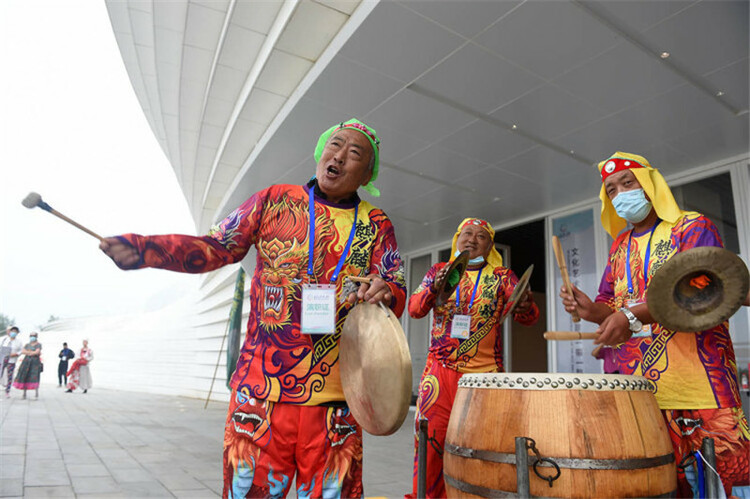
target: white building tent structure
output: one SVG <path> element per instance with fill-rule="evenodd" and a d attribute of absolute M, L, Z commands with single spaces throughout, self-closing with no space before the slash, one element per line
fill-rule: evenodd
<path fill-rule="evenodd" d="M 458 223 L 466 216 L 482 217 L 494 224 L 508 263 L 519 276 L 530 253 L 537 253 L 534 289 L 545 313 L 541 331 L 571 326 L 559 309 L 556 289 L 559 281 L 548 241 L 562 221 L 578 216 L 594 222 L 584 240 L 592 284 L 584 279 L 584 290 L 594 295 L 610 243 L 598 223 L 599 180 L 594 164 L 618 150 L 644 155 L 673 184 L 678 201 L 709 215 L 719 226 L 727 246 L 747 260 L 750 253 L 750 193 L 748 105 L 748 1 L 676 0 L 669 1 L 275 0 L 107 0 L 107 8 L 125 66 L 145 114 L 173 168 L 192 213 L 198 233 L 203 233 L 256 191 L 275 183 L 303 184 L 314 173 L 313 148 L 319 134 L 333 124 L 356 116 L 376 128 L 382 140 L 379 200 L 362 195 L 384 209 L 394 223 L 412 291 L 430 265 L 442 258 Z M 105 360 L 113 368 L 134 355 L 140 338 L 162 345 L 161 356 L 142 360 L 140 376 L 97 380 L 112 386 L 205 397 L 226 327 L 237 265 L 203 276 L 200 287 L 179 303 L 147 316 L 116 321 L 108 326 L 128 332 L 128 342 L 108 335 L 110 357 Z M 560 347 L 536 342 L 533 366 L 512 352 L 526 341 L 506 329 L 509 369 L 561 371 L 592 368 L 586 343 Z M 427 349 L 427 321 L 404 320 L 418 379 Z M 739 367 L 747 367 L 750 355 L 747 308 L 731 319 Z M 62 322 L 54 327 L 72 330 L 85 325 Z M 242 264 L 252 270 L 253 253 Z M 223 364 L 217 385 L 223 384 Z M 222 387 L 216 397 L 228 396 Z"/>

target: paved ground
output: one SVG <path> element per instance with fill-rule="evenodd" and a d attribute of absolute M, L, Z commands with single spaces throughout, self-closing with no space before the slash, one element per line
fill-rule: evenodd
<path fill-rule="evenodd" d="M 221 492 L 221 453 L 225 404 L 211 403 L 206 411 L 201 400 L 108 390 L 95 388 L 86 393 L 67 394 L 53 385 L 42 385 L 39 400 L 22 400 L 19 390 L 13 390 L 11 399 L 0 398 L 0 497 L 219 497 Z M 365 435 L 364 484 L 366 496 L 398 498 L 410 489 L 413 445 L 411 431 L 414 415 L 411 411 L 402 429 L 388 438 Z"/>

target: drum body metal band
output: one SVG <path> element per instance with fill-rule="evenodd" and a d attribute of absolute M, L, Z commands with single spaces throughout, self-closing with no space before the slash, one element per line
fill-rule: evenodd
<path fill-rule="evenodd" d="M 488 498 L 518 498 L 518 492 L 510 492 L 493 489 L 478 485 L 471 484 L 454 478 L 444 473 L 444 479 L 446 484 L 453 488 L 472 495 Z M 676 497 L 676 490 L 668 493 L 657 495 L 650 495 L 649 498 L 671 498 Z M 541 498 L 550 497 L 552 496 L 529 496 L 535 498 Z"/>
<path fill-rule="evenodd" d="M 674 454 L 669 454 L 647 458 L 612 459 L 565 458 L 545 456 L 545 458 L 553 460 L 560 468 L 592 470 L 630 470 L 657 467 L 675 462 Z M 444 451 L 457 456 L 504 464 L 516 464 L 516 457 L 514 453 L 502 453 L 491 451 L 466 448 L 447 443 L 444 446 Z M 529 456 L 529 464 L 533 465 L 536 460 L 536 456 Z M 549 463 L 542 461 L 537 466 L 552 467 Z"/>

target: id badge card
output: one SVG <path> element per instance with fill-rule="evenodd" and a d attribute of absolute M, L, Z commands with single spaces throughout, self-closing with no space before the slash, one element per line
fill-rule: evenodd
<path fill-rule="evenodd" d="M 336 314 L 336 289 L 334 284 L 309 284 L 302 287 L 302 299 L 301 332 L 304 334 L 331 334 L 335 333 Z"/>
<path fill-rule="evenodd" d="M 463 315 L 459 314 L 454 316 L 451 323 L 451 338 L 464 339 L 468 339 L 470 334 L 471 316 L 469 315 Z"/>
<path fill-rule="evenodd" d="M 650 337 L 652 332 L 650 324 L 643 324 L 641 331 L 632 334 L 631 337 Z M 628 308 L 637 305 L 644 303 L 633 300 L 627 300 L 626 303 Z"/>

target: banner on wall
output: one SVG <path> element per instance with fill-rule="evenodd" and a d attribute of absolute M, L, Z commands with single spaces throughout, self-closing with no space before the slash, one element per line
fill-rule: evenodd
<path fill-rule="evenodd" d="M 594 214 L 592 208 L 583 211 L 553 219 L 553 234 L 559 238 L 572 284 L 582 290 L 593 300 L 598 293 L 599 277 L 596 273 L 596 254 L 595 247 Z M 557 371 L 572 373 L 602 373 L 602 362 L 590 355 L 594 348 L 593 340 L 579 340 L 575 341 L 556 341 Z M 577 323 L 573 322 L 571 316 L 565 310 L 559 298 L 555 302 L 555 319 L 556 329 L 560 331 L 593 332 L 597 329 L 597 325 L 583 320 Z M 555 274 L 555 296 L 563 285 L 562 278 L 558 270 Z"/>

